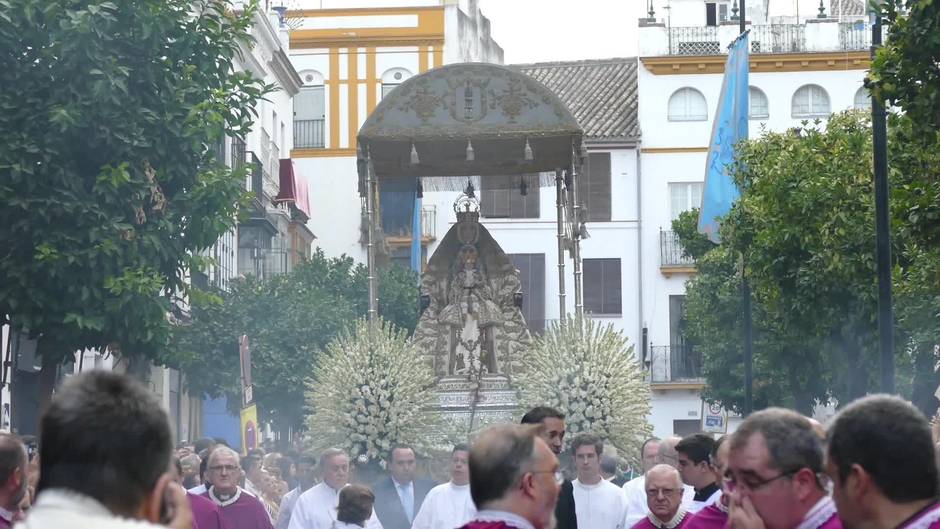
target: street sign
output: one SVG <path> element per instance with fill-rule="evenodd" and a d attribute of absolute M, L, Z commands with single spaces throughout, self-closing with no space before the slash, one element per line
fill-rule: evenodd
<path fill-rule="evenodd" d="M 253 400 L 253 385 L 248 385 L 243 387 L 243 406 L 247 406 L 251 404 Z"/>
<path fill-rule="evenodd" d="M 240 415 L 241 429 L 242 455 L 247 455 L 248 450 L 258 447 L 259 433 L 256 405 L 253 404 L 242 408 Z"/>
<path fill-rule="evenodd" d="M 723 434 L 727 432 L 727 412 L 718 404 L 706 404 L 703 400 L 702 405 L 702 431 L 706 433 L 716 433 Z"/>

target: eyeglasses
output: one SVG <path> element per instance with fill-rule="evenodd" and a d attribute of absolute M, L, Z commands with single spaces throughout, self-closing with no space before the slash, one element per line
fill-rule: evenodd
<path fill-rule="evenodd" d="M 553 473 L 554 475 L 555 482 L 560 485 L 564 482 L 565 478 L 564 473 L 559 470 L 543 470 L 539 471 L 529 471 L 533 474 L 544 473 Z"/>
<path fill-rule="evenodd" d="M 648 489 L 644 492 L 646 492 L 648 498 L 656 498 L 661 494 L 665 497 L 669 497 L 675 495 L 680 489 L 663 488 L 665 489 Z"/>
<path fill-rule="evenodd" d="M 798 469 L 785 472 L 769 478 L 749 477 L 742 479 L 740 483 L 736 481 L 730 472 L 726 473 L 723 479 L 724 485 L 729 492 L 734 490 L 739 487 L 751 491 L 756 491 L 767 486 L 773 482 L 783 478 L 790 478 L 802 469 Z"/>
<path fill-rule="evenodd" d="M 209 467 L 209 471 L 210 470 L 217 472 L 227 471 L 228 472 L 233 472 L 238 471 L 239 467 L 235 465 L 217 465 Z"/>

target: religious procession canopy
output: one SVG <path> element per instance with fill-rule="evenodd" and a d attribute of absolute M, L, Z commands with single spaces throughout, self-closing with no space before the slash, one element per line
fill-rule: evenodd
<path fill-rule="evenodd" d="M 446 185 L 447 177 L 474 175 L 515 175 L 573 169 L 580 166 L 582 129 L 564 103 L 544 85 L 520 71 L 499 65 L 479 63 L 465 63 L 445 66 L 411 78 L 388 94 L 379 104 L 360 129 L 358 139 L 361 152 L 360 176 L 363 177 L 370 160 L 377 180 L 402 177 L 442 177 L 436 188 L 462 189 L 467 180 L 450 178 L 452 185 Z M 513 187 L 515 179 L 505 178 L 505 187 Z M 543 185 L 552 185 L 549 177 Z"/>

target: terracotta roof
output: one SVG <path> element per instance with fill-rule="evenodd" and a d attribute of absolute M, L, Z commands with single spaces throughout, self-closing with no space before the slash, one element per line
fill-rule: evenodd
<path fill-rule="evenodd" d="M 547 86 L 566 104 L 584 131 L 587 140 L 637 140 L 640 136 L 638 113 L 638 95 L 637 72 L 638 62 L 636 58 L 615 58 L 609 59 L 512 65 Z"/>

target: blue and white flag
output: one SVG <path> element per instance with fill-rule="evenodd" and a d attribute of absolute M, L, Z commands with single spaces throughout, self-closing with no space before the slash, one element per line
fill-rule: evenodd
<path fill-rule="evenodd" d="M 730 174 L 730 167 L 735 158 L 735 145 L 740 141 L 748 138 L 749 52 L 748 31 L 734 41 L 729 48 L 729 54 L 725 68 L 725 74 L 719 99 L 718 110 L 715 117 L 707 160 L 704 188 L 698 224 L 698 231 L 706 235 L 713 242 L 719 243 L 718 218 L 727 214 L 740 194 Z"/>

